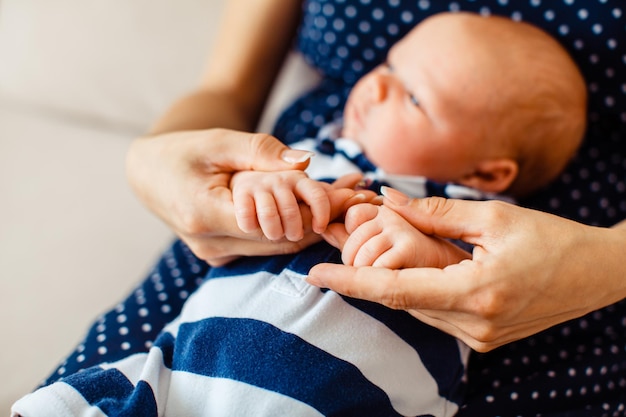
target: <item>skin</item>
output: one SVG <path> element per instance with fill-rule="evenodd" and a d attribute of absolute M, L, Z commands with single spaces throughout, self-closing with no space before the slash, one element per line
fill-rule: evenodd
<path fill-rule="evenodd" d="M 391 174 L 420 175 L 442 182 L 453 181 L 463 184 L 473 177 L 482 161 L 497 157 L 492 146 L 480 134 L 479 116 L 482 99 L 471 99 L 457 93 L 469 84 L 475 89 L 474 96 L 485 96 L 487 81 L 492 75 L 486 71 L 474 71 L 475 66 L 482 68 L 490 65 L 483 61 L 476 62 L 474 54 L 470 54 L 464 46 L 458 44 L 459 36 L 445 35 L 435 46 L 429 39 L 431 32 L 424 32 L 419 26 L 390 49 L 388 61 L 363 77 L 350 92 L 344 111 L 344 126 L 342 135 L 358 142 L 368 157 L 380 168 Z M 261 233 L 270 240 L 276 241 L 284 238 L 296 242 L 304 237 L 303 222 L 299 206 L 303 202 L 312 210 L 314 232 L 322 233 L 330 221 L 330 205 L 326 195 L 329 189 L 327 185 L 313 181 L 300 171 L 291 170 L 282 172 L 241 172 L 234 175 L 231 181 L 237 224 L 244 233 Z M 457 57 L 453 63 L 445 57 L 451 52 Z"/>
<path fill-rule="evenodd" d="M 467 253 L 448 241 L 431 237 L 411 226 L 402 216 L 386 207 L 369 204 L 362 204 L 349 210 L 350 214 L 342 225 L 334 224 L 324 236 L 330 238 L 334 235 L 329 231 L 335 226 L 339 226 L 347 238 L 342 244 L 342 260 L 345 265 L 359 266 L 371 266 L 395 269 L 427 266 L 432 267 L 442 267 L 459 262 L 470 257 Z M 338 241 L 331 242 L 338 245 Z"/>
<path fill-rule="evenodd" d="M 317 234 L 324 232 L 328 224 L 351 205 L 377 199 L 375 193 L 366 191 L 354 195 L 353 188 L 362 178 L 360 174 L 343 176 L 332 185 L 311 179 L 303 171 L 292 170 L 275 172 L 244 171 L 233 174 L 231 184 L 236 221 L 241 230 L 247 233 L 261 233 L 270 240 L 279 240 L 285 238 L 290 241 L 299 242 L 305 235 L 304 225 L 310 223 L 313 232 Z M 344 203 L 340 211 L 332 208 L 337 205 L 333 200 L 342 201 L 338 196 L 350 197 Z M 338 189 L 340 184 L 346 184 L 348 189 Z M 309 209 L 303 213 L 301 209 L 305 207 Z"/>
<path fill-rule="evenodd" d="M 503 192 L 517 177 L 517 141 L 503 139 L 503 135 L 485 135 L 488 127 L 497 126 L 503 111 L 508 119 L 514 119 L 518 113 L 512 106 L 526 94 L 522 86 L 528 84 L 528 77 L 520 77 L 522 87 L 505 89 L 511 79 L 521 72 L 535 74 L 546 70 L 530 64 L 516 68 L 510 60 L 519 60 L 518 53 L 504 61 L 498 53 L 501 45 L 490 38 L 496 30 L 509 36 L 506 47 L 523 46 L 522 51 L 530 47 L 525 38 L 527 26 L 493 18 L 489 20 L 470 14 L 444 14 L 427 20 L 417 26 L 391 48 L 386 61 L 360 79 L 351 91 L 344 109 L 342 136 L 357 142 L 367 157 L 379 168 L 389 174 L 423 176 L 441 183 L 451 182 L 476 188 L 485 192 Z M 299 204 L 305 202 L 313 213 L 313 232 L 322 233 L 329 222 L 329 203 L 326 197 L 327 185 L 310 180 L 303 172 L 293 171 L 277 173 L 251 172 L 236 173 L 231 182 L 237 224 L 246 233 L 262 233 L 270 240 L 288 239 L 296 242 L 304 236 Z M 539 146 L 533 154 L 569 155 L 577 142 L 565 147 L 565 141 L 549 141 L 551 147 Z M 505 109 L 493 114 L 489 107 L 495 90 L 499 98 L 496 106 Z M 547 34 L 535 35 L 536 43 L 552 42 Z M 552 65 L 558 69 L 566 66 L 561 61 Z M 514 139 L 529 141 L 527 135 Z M 543 82 L 552 81 L 554 77 L 545 77 Z M 533 175 L 533 181 L 539 182 L 539 175 Z"/>
<path fill-rule="evenodd" d="M 320 265 L 311 270 L 309 281 L 344 293 L 412 311 L 417 317 L 460 338 L 478 350 L 485 351 L 544 329 L 565 320 L 605 306 L 624 297 L 626 268 L 619 260 L 624 253 L 626 226 L 623 222 L 612 228 L 594 228 L 538 212 L 498 203 L 424 199 L 398 205 L 386 200 L 385 205 L 431 236 L 460 237 L 479 246 L 472 259 L 447 268 L 405 269 L 396 270 L 367 267 Z M 156 123 L 150 134 L 136 140 L 129 150 L 127 168 L 129 182 L 147 208 L 162 218 L 190 247 L 197 255 L 216 266 L 240 255 L 257 255 L 295 252 L 310 242 L 307 237 L 298 242 L 274 242 L 242 232 L 236 224 L 229 192 L 212 196 L 206 189 L 207 180 L 227 185 L 238 160 L 242 166 L 253 166 L 253 161 L 282 169 L 303 169 L 305 163 L 282 165 L 283 149 L 275 149 L 275 140 L 249 133 L 255 126 L 284 57 L 294 36 L 301 3 L 278 0 L 229 0 L 213 57 L 208 62 L 206 74 L 197 90 L 182 98 Z M 197 155 L 214 155 L 218 149 L 221 158 L 203 159 Z M 330 234 L 340 247 L 345 236 Z M 598 265 L 603 265 L 603 275 L 597 276 Z M 348 216 L 361 210 L 356 206 Z M 515 302 L 505 305 L 502 300 Z"/>
<path fill-rule="evenodd" d="M 236 224 L 229 185 L 233 171 L 252 169 L 277 170 L 304 169 L 308 163 L 304 155 L 289 154 L 288 162 L 282 159 L 287 148 L 271 136 L 251 133 L 256 125 L 295 32 L 300 14 L 301 3 L 276 0 L 230 0 L 226 5 L 213 52 L 209 58 L 206 71 L 198 88 L 177 102 L 157 121 L 149 134 L 134 141 L 127 154 L 127 177 L 132 188 L 147 208 L 161 218 L 190 248 L 195 254 L 212 265 L 221 265 L 241 255 L 257 255 L 295 252 L 320 239 L 307 224 L 304 238 L 295 243 L 285 239 L 271 242 L 260 233 L 244 233 Z M 334 200 L 333 210 L 339 212 L 352 192 Z"/>
<path fill-rule="evenodd" d="M 449 35 L 437 38 L 437 42 L 433 42 L 430 34 L 419 25 L 392 47 L 388 55 L 387 62 L 361 78 L 352 90 L 345 107 L 343 136 L 350 138 L 359 143 L 370 160 L 390 174 L 421 175 L 440 182 L 461 181 L 473 172 L 478 161 L 490 157 L 492 147 L 482 139 L 479 113 L 485 98 L 485 91 L 491 91 L 483 77 L 488 75 L 484 70 L 476 71 L 475 67 L 484 68 L 489 64 L 485 62 L 475 62 L 474 56 L 458 43 L 459 37 Z M 471 94 L 467 94 L 467 88 L 472 88 Z M 456 56 L 453 61 L 446 56 Z"/>
<path fill-rule="evenodd" d="M 301 240 L 294 242 L 283 239 L 271 243 L 260 230 L 255 233 L 245 233 L 236 224 L 230 182 L 233 172 L 240 170 L 273 170 L 282 166 L 287 170 L 307 167 L 309 154 L 289 149 L 274 138 L 264 134 L 248 134 L 212 129 L 205 131 L 193 131 L 159 135 L 148 139 L 140 139 L 133 144 L 128 158 L 143 158 L 134 164 L 134 178 L 150 183 L 150 194 L 143 188 L 136 189 L 141 198 L 155 209 L 189 246 L 192 251 L 213 265 L 222 265 L 241 255 L 267 255 L 279 253 L 291 253 L 320 240 L 319 234 L 311 232 L 311 215 L 307 205 L 300 207 L 305 233 Z M 328 192 L 329 218 L 334 219 L 341 215 L 349 205 L 367 200 L 364 192 L 356 193 L 353 189 L 359 178 L 349 177 L 335 183 Z M 307 158 L 304 162 L 291 163 L 284 160 L 286 156 L 288 160 Z"/>
<path fill-rule="evenodd" d="M 626 243 L 626 221 L 611 228 L 592 227 L 548 214 L 495 201 L 481 202 L 436 198 L 412 199 L 395 190 L 388 190 L 383 205 L 399 214 L 409 223 L 427 235 L 439 239 L 460 239 L 475 246 L 471 258 L 442 268 L 418 268 L 392 269 L 325 264 L 318 265 L 311 269 L 307 281 L 314 285 L 330 289 L 346 295 L 378 302 L 392 308 L 406 310 L 420 320 L 459 338 L 475 350 L 485 352 L 622 300 L 626 295 L 625 268 L 622 260 Z M 328 241 L 342 249 L 351 237 L 341 227 L 328 228 Z M 346 221 L 363 222 L 370 217 L 359 205 L 347 211 Z M 598 275 L 598 265 L 602 265 L 602 272 Z"/>
<path fill-rule="evenodd" d="M 343 224 L 331 224 L 324 233 L 325 239 L 343 251 L 347 265 L 320 264 L 311 269 L 308 281 L 314 285 L 331 289 L 346 295 L 378 302 L 393 308 L 406 310 L 420 320 L 457 337 L 477 351 L 485 352 L 622 300 L 626 295 L 626 284 L 623 279 L 626 269 L 621 261 L 626 241 L 626 222 L 622 222 L 609 229 L 587 226 L 551 215 L 499 202 L 475 202 L 436 198 L 412 199 L 395 190 L 386 189 L 383 208 L 375 209 L 365 204 L 349 208 Z M 430 239 L 421 239 L 432 248 L 446 239 L 458 239 L 475 246 L 472 254 L 453 262 L 456 253 L 444 254 L 448 247 L 439 245 L 440 251 L 426 252 L 432 257 L 430 266 L 382 268 L 373 259 L 389 245 L 382 232 L 386 214 L 386 208 L 403 217 L 405 224 L 399 228 L 413 226 Z M 598 265 L 602 265 L 602 283 L 598 284 Z"/>

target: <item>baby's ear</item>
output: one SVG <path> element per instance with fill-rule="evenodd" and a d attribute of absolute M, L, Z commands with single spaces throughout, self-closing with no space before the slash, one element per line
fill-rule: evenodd
<path fill-rule="evenodd" d="M 519 171 L 517 162 L 509 158 L 499 158 L 497 159 L 491 159 L 480 161 L 475 168 L 474 172 L 467 175 L 459 181 L 460 184 L 466 186 L 480 190 L 484 192 L 500 193 L 508 189 L 517 176 Z"/>

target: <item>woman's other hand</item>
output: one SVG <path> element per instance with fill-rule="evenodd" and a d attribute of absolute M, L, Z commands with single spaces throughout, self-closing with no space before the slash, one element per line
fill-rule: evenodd
<path fill-rule="evenodd" d="M 286 241 L 271 243 L 259 236 L 245 234 L 239 231 L 235 221 L 229 186 L 231 175 L 236 170 L 263 169 L 304 169 L 308 164 L 309 153 L 290 149 L 271 136 L 263 134 L 253 134 L 217 129 L 200 131 L 190 131 L 164 134 L 137 139 L 129 150 L 127 162 L 127 173 L 131 184 L 142 201 L 174 230 L 196 255 L 214 265 L 224 264 L 237 255 L 292 252 L 307 244 L 309 237 L 295 243 Z"/>
<path fill-rule="evenodd" d="M 471 259 L 442 268 L 387 269 L 371 267 L 358 268 L 342 265 L 321 264 L 311 269 L 308 281 L 315 285 L 332 289 L 346 295 L 378 302 L 393 308 L 406 310 L 420 320 L 459 338 L 475 350 L 484 352 L 617 302 L 626 296 L 626 267 L 623 261 L 626 245 L 626 226 L 625 221 L 610 229 L 587 226 L 552 215 L 495 201 L 477 202 L 436 198 L 410 199 L 392 189 L 384 200 L 384 205 L 400 214 L 423 233 L 444 238 L 460 239 L 475 246 Z"/>

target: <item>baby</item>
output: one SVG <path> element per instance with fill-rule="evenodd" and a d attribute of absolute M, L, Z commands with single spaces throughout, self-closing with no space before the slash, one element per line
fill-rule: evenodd
<path fill-rule="evenodd" d="M 454 416 L 462 402 L 468 348 L 450 336 L 417 321 L 407 313 L 309 286 L 304 280 L 309 269 L 318 262 L 341 262 L 341 253 L 323 241 L 294 255 L 242 258 L 209 271 L 205 282 L 187 301 L 179 317 L 163 329 L 150 351 L 76 373 L 24 397 L 13 406 L 13 416 L 126 415 L 219 416 L 266 415 L 315 416 L 363 415 L 372 416 Z M 387 61 L 357 82 L 346 104 L 343 123 L 326 127 L 317 139 L 304 140 L 301 147 L 317 152 L 308 172 L 243 172 L 235 175 L 232 184 L 238 222 L 245 231 L 261 228 L 270 239 L 299 239 L 303 232 L 300 202 L 310 207 L 314 229 L 321 233 L 330 221 L 329 184 L 311 178 L 330 180 L 349 173 L 364 172 L 368 185 L 389 185 L 414 195 L 438 194 L 459 197 L 484 198 L 503 191 L 519 197 L 547 183 L 561 170 L 578 147 L 584 129 L 586 93 L 583 80 L 567 54 L 550 37 L 530 26 L 501 18 L 458 13 L 437 15 L 424 21 L 391 49 Z M 414 229 L 408 236 L 399 228 L 384 236 L 388 243 L 364 256 L 357 248 L 343 258 L 348 262 L 379 265 L 392 268 L 429 265 L 444 266 L 470 256 L 459 248 L 457 259 L 437 259 L 428 254 L 434 242 Z M 366 231 L 363 247 L 378 238 Z M 418 251 L 403 242 L 423 242 Z M 391 224 L 404 220 L 387 212 Z"/>
<path fill-rule="evenodd" d="M 521 197 L 545 185 L 561 171 L 579 146 L 585 127 L 586 89 L 581 75 L 565 51 L 555 41 L 539 30 L 526 24 L 493 17 L 485 20 L 469 14 L 443 14 L 426 20 L 392 48 L 386 62 L 363 77 L 352 90 L 344 110 L 343 125 L 339 135 L 354 142 L 377 169 L 377 175 L 421 176 L 438 183 L 454 183 L 490 193 L 505 193 L 514 197 Z M 321 196 L 325 187 L 310 181 L 325 170 L 317 168 L 318 173 L 305 175 L 293 171 L 288 182 L 285 173 L 248 172 L 239 174 L 233 180 L 234 199 L 239 226 L 246 232 L 260 227 L 269 239 L 285 237 L 295 240 L 301 239 L 302 231 L 293 226 L 301 222 L 287 222 L 282 213 L 296 213 L 295 199 L 285 197 L 285 189 L 291 188 L 298 198 L 311 206 L 314 230 L 323 231 L 328 218 L 328 202 L 320 197 L 314 206 L 312 196 Z M 306 141 L 292 146 L 316 151 L 314 142 Z M 306 193 L 298 192 L 306 186 Z"/>

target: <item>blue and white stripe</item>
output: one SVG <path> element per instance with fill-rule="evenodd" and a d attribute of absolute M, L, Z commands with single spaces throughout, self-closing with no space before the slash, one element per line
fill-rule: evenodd
<path fill-rule="evenodd" d="M 422 324 L 404 312 L 390 310 L 376 304 L 351 299 L 307 285 L 303 274 L 322 253 L 322 260 L 337 261 L 336 252 L 322 243 L 293 257 L 274 257 L 268 271 L 250 272 L 250 262 L 236 262 L 226 267 L 213 269 L 202 286 L 188 300 L 180 316 L 166 327 L 150 351 L 79 373 L 38 391 L 15 407 L 27 416 L 54 415 L 238 416 L 243 415 L 344 416 L 359 415 L 376 416 L 425 415 L 442 416 L 453 415 L 458 408 L 467 349 L 452 338 Z M 61 413 L 49 413 L 48 405 L 40 400 L 64 403 L 56 397 L 73 399 Z M 252 258 L 252 263 L 262 264 L 262 258 Z"/>
<path fill-rule="evenodd" d="M 450 416 L 455 414 L 462 399 L 465 368 L 469 349 L 455 339 L 421 323 L 405 312 L 388 309 L 378 304 L 349 298 L 308 285 L 303 279 L 311 267 L 318 262 L 340 262 L 340 253 L 324 243 L 319 243 L 295 255 L 244 258 L 219 268 L 211 268 L 203 284 L 187 301 L 179 317 L 166 326 L 148 353 L 136 354 L 111 364 L 105 364 L 70 376 L 23 398 L 14 405 L 13 412 L 27 417 L 48 416 L 253 416 Z M 301 142 L 299 147 L 318 151 L 310 169 L 312 177 L 361 172 L 368 163 L 351 141 L 335 140 L 330 147 L 319 139 Z M 389 184 L 413 195 L 427 192 L 431 185 L 422 179 L 384 177 L 380 183 Z M 366 173 L 376 182 L 381 172 L 374 169 Z"/>

